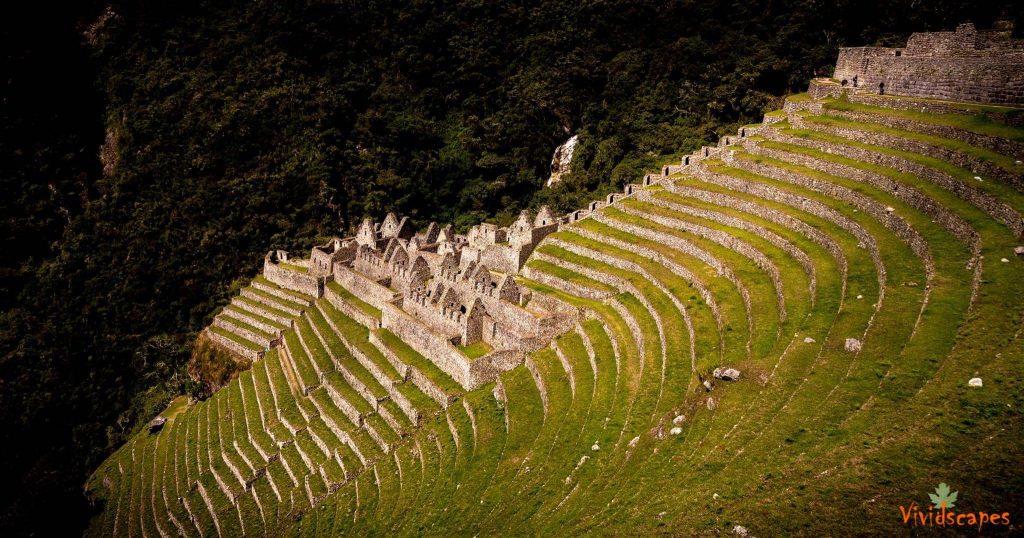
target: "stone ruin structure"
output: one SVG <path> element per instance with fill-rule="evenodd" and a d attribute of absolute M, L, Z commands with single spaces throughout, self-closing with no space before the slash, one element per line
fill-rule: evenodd
<path fill-rule="evenodd" d="M 325 244 L 312 247 L 309 259 L 293 259 L 284 251 L 269 252 L 264 259 L 263 276 L 273 284 L 314 298 L 324 297 L 335 306 L 371 329 L 386 328 L 469 390 L 522 363 L 528 353 L 547 346 L 553 337 L 572 325 L 565 306 L 540 296 L 533 301 L 529 290 L 520 289 L 514 278 L 533 249 L 549 234 L 558 230 L 560 221 L 544 206 L 535 216 L 524 210 L 509 228 L 483 223 L 473 227 L 467 235 L 455 234 L 451 225 L 443 227 L 434 222 L 418 233 L 407 217 L 400 219 L 391 212 L 380 224 L 365 218 L 352 238 L 333 238 Z M 379 320 L 354 307 L 347 293 L 381 311 Z M 470 358 L 463 349 L 475 344 L 487 350 L 482 357 Z M 238 346 L 217 335 L 211 335 L 222 346 L 237 352 Z M 280 342 L 275 340 L 266 344 L 272 348 Z M 340 285 L 344 291 L 331 286 L 332 281 Z"/>
<path fill-rule="evenodd" d="M 1000 20 L 992 31 L 978 31 L 972 23 L 961 24 L 952 32 L 913 33 L 904 48 L 868 47 L 845 47 L 840 49 L 833 77 L 845 87 L 859 91 L 905 96 L 988 103 L 1024 104 L 1024 40 L 1011 38 L 1013 23 Z"/>

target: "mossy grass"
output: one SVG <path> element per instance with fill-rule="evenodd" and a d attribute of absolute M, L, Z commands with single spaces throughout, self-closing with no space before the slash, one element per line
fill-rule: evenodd
<path fill-rule="evenodd" d="M 491 352 L 492 348 L 490 345 L 483 341 L 479 341 L 475 343 L 465 346 L 458 346 L 458 349 L 468 358 L 472 360 L 483 356 Z"/>

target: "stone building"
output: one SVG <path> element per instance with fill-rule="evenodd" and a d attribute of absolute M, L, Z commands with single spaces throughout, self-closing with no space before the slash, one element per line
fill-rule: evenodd
<path fill-rule="evenodd" d="M 991 31 L 978 31 L 972 23 L 960 24 L 955 31 L 943 32 L 913 33 L 904 48 L 866 47 L 841 47 L 837 61 L 834 76 L 843 86 L 859 91 L 906 96 L 989 103 L 1024 104 L 1024 40 L 1011 38 L 1013 27 L 1011 22 L 999 21 Z"/>

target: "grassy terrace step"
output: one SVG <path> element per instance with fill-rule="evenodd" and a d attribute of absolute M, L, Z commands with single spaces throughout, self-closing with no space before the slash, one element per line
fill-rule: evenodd
<path fill-rule="evenodd" d="M 381 341 L 404 363 L 417 370 L 446 394 L 450 396 L 457 396 L 464 392 L 461 387 L 442 370 L 387 329 L 379 329 L 374 332 Z"/>
<path fill-rule="evenodd" d="M 381 319 L 382 315 L 381 311 L 353 294 L 338 283 L 333 281 L 326 284 L 329 289 L 337 294 L 346 302 L 354 306 L 365 313 L 379 320 Z"/>
<path fill-rule="evenodd" d="M 273 340 L 276 336 L 251 324 L 240 315 L 235 315 L 233 311 L 222 311 L 222 313 L 217 317 L 237 327 L 243 329 L 268 340 Z"/>
<path fill-rule="evenodd" d="M 346 316 L 328 302 L 324 301 L 318 304 L 328 320 L 337 328 L 341 337 L 369 360 L 371 364 L 389 380 L 396 382 L 401 382 L 402 378 L 394 367 L 368 339 L 369 330 L 354 320 Z"/>
<path fill-rule="evenodd" d="M 232 332 L 220 327 L 211 326 L 207 329 L 217 335 L 228 339 L 248 349 L 255 351 L 261 351 L 265 350 L 265 347 L 249 340 Z"/>
<path fill-rule="evenodd" d="M 308 350 L 310 358 L 320 373 L 325 374 L 334 371 L 335 367 L 330 355 L 317 335 L 310 324 L 310 320 L 308 314 L 296 320 L 296 332 L 305 346 L 304 350 Z"/>
<path fill-rule="evenodd" d="M 283 298 L 277 295 L 272 294 L 262 289 L 251 286 L 242 290 L 257 296 L 258 296 L 271 306 L 288 312 L 293 316 L 297 313 L 305 310 L 308 305 L 292 300 Z"/>
<path fill-rule="evenodd" d="M 931 112 L 923 112 L 915 110 L 895 109 L 854 102 L 843 99 L 828 99 L 823 102 L 824 109 L 829 110 L 869 113 L 923 123 L 957 128 L 983 135 L 1015 141 L 1024 141 L 1024 128 L 1003 123 L 983 114 L 939 114 Z"/>
<path fill-rule="evenodd" d="M 776 245 L 744 229 L 723 225 L 714 221 L 683 213 L 651 203 L 629 200 L 624 205 L 639 212 L 673 219 L 679 221 L 707 227 L 727 230 L 730 235 L 744 241 L 772 259 L 778 268 L 788 315 L 787 321 L 780 321 L 777 310 L 762 300 L 753 302 L 754 309 L 752 319 L 755 328 L 754 335 L 761 334 L 760 338 L 754 338 L 752 348 L 755 358 L 765 358 L 782 350 L 778 347 L 785 342 L 779 338 L 780 334 L 788 333 L 795 320 L 799 320 L 814 298 L 810 292 L 810 279 L 800 261 Z M 687 237 L 697 244 L 703 246 L 722 260 L 730 260 L 736 274 L 747 286 L 754 298 L 771 296 L 775 292 L 760 272 L 738 258 L 736 254 L 702 241 L 696 237 Z M 793 247 L 807 256 L 807 248 Z M 799 242 L 789 240 L 790 244 L 799 246 Z M 671 200 L 671 194 L 665 200 Z M 785 236 L 775 234 L 781 238 Z"/>
<path fill-rule="evenodd" d="M 959 181 L 963 186 L 959 189 L 967 192 L 977 191 L 992 197 L 1018 211 L 1024 211 L 1024 194 L 1000 182 L 994 181 L 978 181 L 973 178 L 978 174 L 938 159 L 910 152 L 877 145 L 868 144 L 860 141 L 811 130 L 790 128 L 784 128 L 782 133 L 798 138 L 828 144 L 848 147 L 906 160 L 913 164 L 928 168 Z M 966 199 L 967 195 L 960 195 Z"/>
<path fill-rule="evenodd" d="M 545 261 L 533 259 L 527 262 L 526 266 L 530 268 L 535 269 L 543 273 L 551 275 L 560 279 L 583 287 L 592 289 L 604 293 L 614 294 L 619 291 L 613 286 L 582 275 Z"/>
<path fill-rule="evenodd" d="M 715 295 L 724 327 L 723 341 L 727 347 L 744 349 L 754 347 L 751 351 L 762 357 L 771 347 L 777 335 L 780 313 L 777 305 L 772 300 L 776 293 L 771 281 L 764 276 L 762 271 L 745 258 L 727 249 L 692 234 L 685 233 L 636 216 L 630 215 L 613 208 L 607 208 L 604 213 L 610 217 L 612 223 L 623 223 L 681 239 L 705 251 L 733 272 L 736 283 L 723 282 L 715 269 L 685 253 L 669 247 L 656 240 L 640 237 L 601 222 L 589 220 L 580 227 L 625 243 L 644 247 L 662 255 L 683 267 L 687 267 L 701 275 L 709 290 Z M 742 291 L 749 292 L 752 286 L 754 292 L 750 312 L 745 309 Z M 689 310 L 701 306 L 691 293 L 686 302 Z"/>
<path fill-rule="evenodd" d="M 916 141 L 948 150 L 961 153 L 982 162 L 989 163 L 1010 173 L 1017 175 L 1024 174 L 1024 165 L 1017 164 L 1015 159 L 990 150 L 973 146 L 961 141 L 886 126 L 882 124 L 855 121 L 840 117 L 832 116 L 804 116 L 802 120 L 813 125 L 820 124 L 881 133 L 904 139 Z"/>
<path fill-rule="evenodd" d="M 299 339 L 298 334 L 294 331 L 290 331 L 283 334 L 284 344 L 288 355 L 291 359 L 291 363 L 294 367 L 300 382 L 304 390 L 309 388 L 318 386 L 320 381 L 315 368 L 309 357 L 304 350 Z"/>
<path fill-rule="evenodd" d="M 237 306 L 230 304 L 225 306 L 223 312 L 233 317 L 250 323 L 254 321 L 270 326 L 279 331 L 287 330 L 289 326 L 285 324 Z"/>
<path fill-rule="evenodd" d="M 233 298 L 233 302 L 243 303 L 247 306 L 249 311 L 255 311 L 264 313 L 264 317 L 272 316 L 281 324 L 286 324 L 281 320 L 290 320 L 295 317 L 292 313 L 272 307 L 264 303 L 242 295 L 239 295 Z"/>
<path fill-rule="evenodd" d="M 694 354 L 690 353 L 690 343 L 686 336 L 689 332 L 681 313 L 667 295 L 645 277 L 603 262 L 597 261 L 554 245 L 543 245 L 537 250 L 557 258 L 626 280 L 646 296 L 665 325 L 666 339 L 666 354 L 676 363 L 674 368 L 662 371 L 672 373 L 670 377 L 662 379 L 662 383 L 675 377 L 675 369 L 690 372 L 693 360 L 699 357 L 700 362 L 707 362 L 709 357 L 717 357 L 722 350 L 720 336 L 717 332 L 708 330 L 694 336 Z M 704 327 L 716 327 L 717 323 L 695 293 L 693 286 L 661 265 L 619 248 L 601 244 L 594 240 L 571 232 L 559 232 L 551 237 L 616 258 L 636 263 L 663 285 L 698 323 L 705 322 Z M 727 342 L 736 345 L 741 355 L 745 353 L 745 339 L 742 333 L 735 343 L 732 339 Z M 655 333 L 645 340 L 649 347 L 659 347 L 660 337 Z M 595 222 L 590 229 L 598 233 L 617 233 Z M 624 233 L 620 237 L 634 244 L 643 243 L 642 239 Z M 665 252 L 668 257 L 676 257 L 675 252 Z M 737 321 L 745 319 L 745 314 L 741 314 Z"/>
<path fill-rule="evenodd" d="M 366 391 L 378 400 L 383 398 L 388 394 L 388 390 L 353 356 L 345 345 L 340 339 L 338 334 L 324 316 L 324 309 L 329 303 L 323 299 L 319 299 L 315 307 L 308 312 L 309 319 L 316 328 L 318 334 L 323 337 L 327 352 L 333 361 L 348 374 L 364 387 Z"/>

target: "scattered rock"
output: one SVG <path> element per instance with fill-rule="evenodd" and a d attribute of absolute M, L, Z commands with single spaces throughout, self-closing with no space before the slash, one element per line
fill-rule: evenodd
<path fill-rule="evenodd" d="M 895 210 L 896 209 L 891 206 L 887 206 L 885 209 L 886 212 L 891 213 L 895 211 Z"/>
<path fill-rule="evenodd" d="M 682 424 L 685 420 L 686 419 L 685 415 L 679 415 L 675 417 L 674 417 L 672 421 L 673 424 L 678 426 Z"/>
<path fill-rule="evenodd" d="M 709 397 L 706 404 L 707 409 L 712 411 L 716 409 L 717 407 L 717 403 L 714 399 Z"/>
<path fill-rule="evenodd" d="M 973 180 L 974 179 L 978 181 L 982 181 L 982 178 L 979 176 L 973 176 Z"/>
<path fill-rule="evenodd" d="M 713 372 L 713 376 L 717 379 L 725 381 L 738 381 L 741 376 L 741 372 L 734 368 L 716 368 Z"/>
<path fill-rule="evenodd" d="M 164 426 L 167 420 L 166 418 L 158 416 L 151 421 L 148 425 L 149 432 L 154 433 L 159 432 Z"/>
<path fill-rule="evenodd" d="M 1007 263 L 1010 261 L 1006 258 L 1001 258 L 1000 262 L 1001 261 L 1003 263 Z"/>
<path fill-rule="evenodd" d="M 634 448 L 637 444 L 640 438 L 641 437 L 637 436 L 630 440 L 628 444 L 629 448 Z"/>
<path fill-rule="evenodd" d="M 703 385 L 706 391 L 709 392 L 713 390 L 713 385 L 707 380 L 703 380 Z"/>
<path fill-rule="evenodd" d="M 803 341 L 808 344 L 814 343 L 817 341 L 811 337 L 805 337 Z"/>
<path fill-rule="evenodd" d="M 907 287 L 917 287 L 919 284 L 915 281 L 909 281 L 905 283 L 906 288 Z"/>
<path fill-rule="evenodd" d="M 981 378 L 976 377 L 969 380 L 968 385 L 971 387 L 983 387 L 983 382 Z"/>
<path fill-rule="evenodd" d="M 662 511 L 657 515 L 657 519 L 662 519 L 667 515 L 667 511 Z"/>
<path fill-rule="evenodd" d="M 743 536 L 744 537 L 748 536 L 748 529 L 740 525 L 736 525 L 733 529 L 733 533 L 739 536 Z"/>
<path fill-rule="evenodd" d="M 860 340 L 853 338 L 847 338 L 845 341 L 845 350 L 848 352 L 859 352 L 862 348 L 862 343 Z"/>
<path fill-rule="evenodd" d="M 859 294 L 855 297 L 859 300 L 863 299 L 863 295 Z"/>
<path fill-rule="evenodd" d="M 671 436 L 672 435 L 678 435 L 682 433 L 682 428 L 680 427 L 673 427 L 670 431 Z"/>
<path fill-rule="evenodd" d="M 713 499 L 717 500 L 719 498 L 719 494 L 715 493 L 713 495 Z"/>
<path fill-rule="evenodd" d="M 1014 254 L 1018 256 L 1024 256 L 1024 246 L 1018 246 L 1014 248 Z"/>

